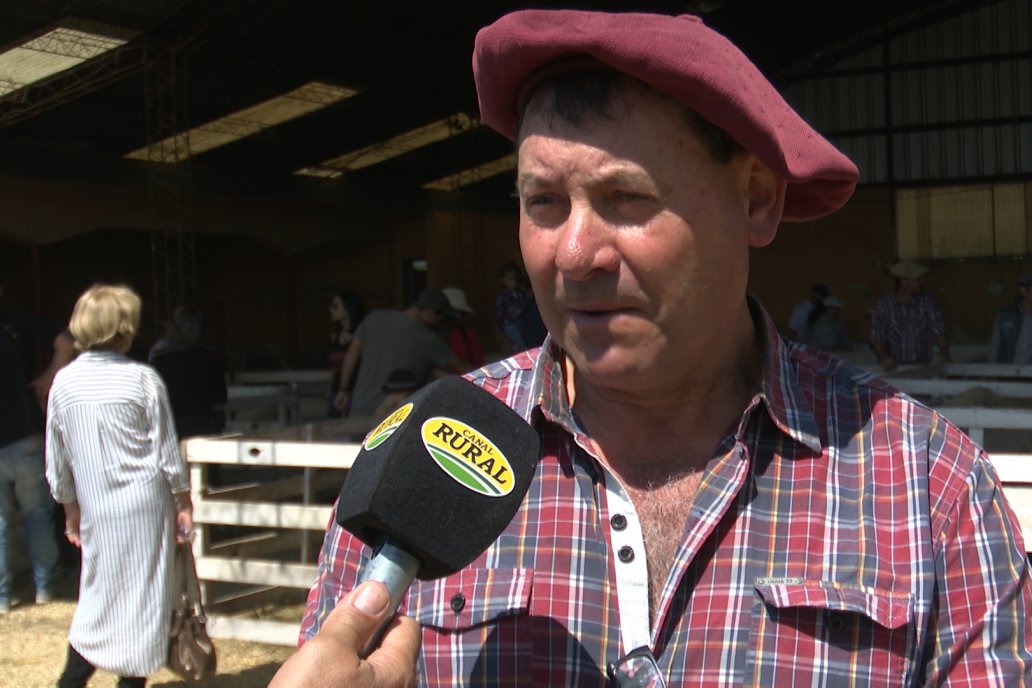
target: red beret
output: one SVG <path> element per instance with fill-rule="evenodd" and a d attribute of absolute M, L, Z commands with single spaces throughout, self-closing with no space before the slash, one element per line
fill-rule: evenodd
<path fill-rule="evenodd" d="M 529 10 L 510 13 L 478 32 L 472 62 L 483 122 L 512 140 L 521 91 L 530 77 L 546 65 L 562 60 L 574 65 L 583 56 L 631 76 L 685 103 L 708 121 L 724 130 L 738 143 L 788 181 L 784 220 L 807 220 L 830 214 L 846 203 L 855 187 L 859 173 L 855 165 L 795 112 L 749 59 L 733 44 L 692 15 L 672 16 L 637 13 L 611 13 L 565 10 Z"/>

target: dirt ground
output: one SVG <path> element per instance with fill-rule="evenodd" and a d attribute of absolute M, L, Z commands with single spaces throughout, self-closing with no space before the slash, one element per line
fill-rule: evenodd
<path fill-rule="evenodd" d="M 6 615 L 0 615 L 0 688 L 48 688 L 54 686 L 63 668 L 67 650 L 67 633 L 75 606 L 71 594 L 48 605 L 18 604 Z M 245 688 L 266 686 L 281 664 L 292 652 L 292 648 L 237 641 L 215 639 L 219 671 L 214 678 L 198 682 L 186 682 L 164 669 L 148 678 L 148 686 L 195 686 L 199 688 Z M 99 670 L 90 681 L 89 688 L 114 688 L 118 677 Z"/>

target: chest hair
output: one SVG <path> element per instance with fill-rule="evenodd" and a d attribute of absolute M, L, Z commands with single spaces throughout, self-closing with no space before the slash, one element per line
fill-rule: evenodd
<path fill-rule="evenodd" d="M 642 525 L 647 561 L 650 608 L 650 619 L 654 622 L 657 617 L 662 591 L 677 551 L 683 539 L 685 526 L 694 496 L 702 477 L 701 473 L 693 471 L 658 484 L 652 483 L 627 488 Z"/>

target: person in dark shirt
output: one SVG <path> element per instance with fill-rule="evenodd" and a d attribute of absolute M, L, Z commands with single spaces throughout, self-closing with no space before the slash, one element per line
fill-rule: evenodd
<path fill-rule="evenodd" d="M 328 358 L 332 373 L 327 402 L 328 415 L 332 418 L 338 418 L 342 415 L 336 405 L 336 399 L 341 387 L 341 375 L 344 358 L 353 340 L 355 331 L 365 315 L 365 306 L 360 294 L 350 291 L 339 291 L 334 294 L 329 306 L 329 312 L 331 320 L 330 347 Z"/>
<path fill-rule="evenodd" d="M 200 344 L 202 329 L 202 317 L 195 307 L 185 306 L 177 309 L 166 337 L 168 343 L 154 353 L 152 364 L 164 380 L 167 386 L 178 438 L 184 439 L 192 436 L 218 434 L 225 428 L 225 414 L 217 407 L 226 401 L 227 393 L 224 372 L 214 352 Z"/>
<path fill-rule="evenodd" d="M 522 271 L 515 263 L 507 262 L 500 268 L 499 277 L 501 287 L 497 295 L 493 322 L 497 336 L 503 347 L 506 354 L 518 352 L 526 348 L 521 327 L 521 322 L 527 307 L 528 297 L 521 285 Z"/>
<path fill-rule="evenodd" d="M 44 477 L 43 413 L 50 385 L 56 372 L 75 355 L 71 340 L 50 323 L 30 315 L 0 311 L 0 451 L 0 615 L 11 610 L 14 578 L 9 558 L 8 533 L 19 509 L 23 520 L 35 587 L 35 602 L 48 603 L 54 596 L 60 556 L 55 531 L 55 507 Z M 50 365 L 38 376 L 33 376 L 40 353 L 52 351 Z"/>
<path fill-rule="evenodd" d="M 990 344 L 989 362 L 994 363 L 1013 363 L 1026 366 L 1032 362 L 1032 272 L 1021 274 L 1017 281 L 1018 295 L 1013 302 L 999 312 L 995 321 Z"/>

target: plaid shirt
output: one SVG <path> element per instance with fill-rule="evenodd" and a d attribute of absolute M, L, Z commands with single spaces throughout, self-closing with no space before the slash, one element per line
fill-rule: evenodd
<path fill-rule="evenodd" d="M 943 417 L 867 374 L 818 351 L 781 340 L 766 313 L 754 305 L 754 316 L 766 338 L 764 367 L 751 403 L 708 465 L 685 526 L 682 544 L 663 591 L 660 616 L 650 629 L 643 538 L 631 503 L 617 480 L 592 456 L 566 402 L 558 347 L 522 353 L 475 374 L 475 380 L 540 428 L 543 455 L 524 505 L 501 537 L 468 568 L 445 579 L 414 583 L 402 608 L 423 625 L 418 681 L 425 686 L 605 686 L 605 666 L 644 641 L 652 649 L 671 686 L 1016 686 L 1032 675 L 1032 586 L 1019 528 L 984 452 Z M 352 588 L 369 552 L 350 534 L 331 523 L 301 629 L 301 641 L 314 635 L 337 599 Z"/>
<path fill-rule="evenodd" d="M 945 326 L 939 309 L 933 297 L 925 292 L 920 292 L 908 303 L 900 302 L 894 294 L 887 295 L 875 304 L 872 312 L 871 331 L 871 341 L 884 343 L 889 354 L 900 364 L 922 363 L 930 363 L 932 359 L 932 348 L 937 338 L 945 334 Z"/>

